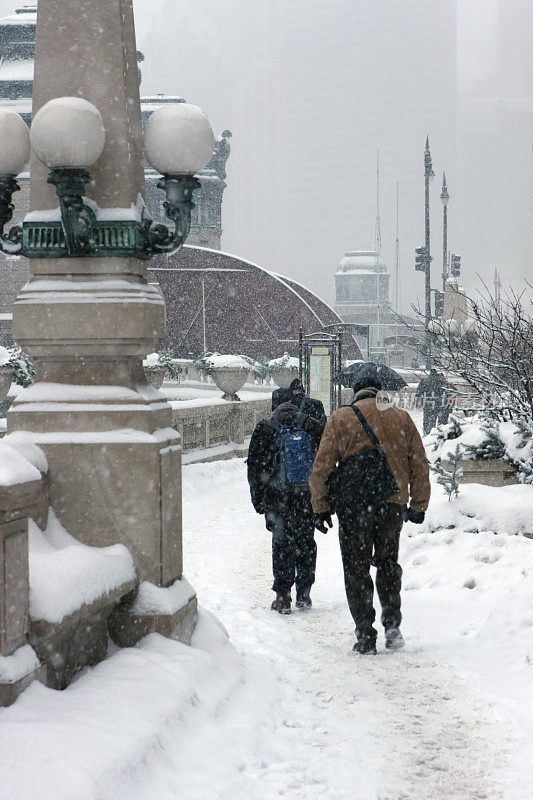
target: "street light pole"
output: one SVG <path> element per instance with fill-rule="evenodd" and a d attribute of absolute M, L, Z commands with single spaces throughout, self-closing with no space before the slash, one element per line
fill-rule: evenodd
<path fill-rule="evenodd" d="M 429 146 L 429 138 L 427 135 L 424 159 L 425 197 L 425 246 L 426 252 L 425 275 L 425 323 L 426 339 L 427 365 L 429 368 L 431 360 L 431 338 L 429 330 L 429 322 L 431 318 L 431 277 L 430 266 L 431 262 L 430 249 L 430 216 L 429 193 L 429 183 L 434 177 L 431 156 Z"/>
<path fill-rule="evenodd" d="M 441 196 L 440 196 L 443 206 L 443 262 L 442 275 L 443 291 L 445 291 L 445 287 L 448 274 L 448 267 L 447 263 L 448 259 L 447 246 L 447 208 L 449 200 L 449 196 L 447 188 L 445 172 L 443 174 L 443 180 Z"/>

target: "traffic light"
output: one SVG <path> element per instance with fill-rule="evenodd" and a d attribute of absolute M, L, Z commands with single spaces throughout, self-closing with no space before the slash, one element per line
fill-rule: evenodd
<path fill-rule="evenodd" d="M 461 255 L 453 254 L 452 252 L 450 260 L 450 273 L 452 277 L 459 277 L 461 269 Z"/>
<path fill-rule="evenodd" d="M 432 259 L 428 255 L 427 250 L 425 246 L 415 249 L 415 270 L 425 272 L 428 264 Z"/>
<path fill-rule="evenodd" d="M 435 289 L 435 297 L 434 301 L 435 305 L 435 317 L 442 317 L 444 309 L 444 292 Z"/>

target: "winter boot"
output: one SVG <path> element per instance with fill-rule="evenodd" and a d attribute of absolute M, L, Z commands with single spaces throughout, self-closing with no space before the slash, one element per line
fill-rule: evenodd
<path fill-rule="evenodd" d="M 386 629 L 385 633 L 386 643 L 385 645 L 387 649 L 396 650 L 403 649 L 405 642 L 399 628 L 394 627 L 392 628 Z"/>
<path fill-rule="evenodd" d="M 360 637 L 353 647 L 353 650 L 361 655 L 377 654 L 376 643 L 375 639 L 361 638 Z"/>
<path fill-rule="evenodd" d="M 312 608 L 312 601 L 308 592 L 307 594 L 302 594 L 297 596 L 296 602 L 295 604 L 297 608 L 302 609 L 308 609 Z"/>
<path fill-rule="evenodd" d="M 271 610 L 276 611 L 281 614 L 288 615 L 286 614 L 291 614 L 291 596 L 282 595 L 278 594 L 274 600 L 271 605 Z"/>

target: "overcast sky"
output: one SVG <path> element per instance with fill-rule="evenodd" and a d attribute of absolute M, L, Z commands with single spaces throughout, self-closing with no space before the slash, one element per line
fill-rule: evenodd
<path fill-rule="evenodd" d="M 236 53 L 237 44 L 249 31 L 260 40 L 263 22 L 260 11 L 266 0 L 134 0 L 139 47 L 145 54 L 142 94 L 161 92 L 180 94 L 207 110 L 216 133 L 238 121 L 233 137 L 224 210 L 223 248 L 301 281 L 331 302 L 333 298 L 333 273 L 345 250 L 372 248 L 375 217 L 374 158 L 366 157 L 365 172 L 347 166 L 347 197 L 334 193 L 339 209 L 338 219 L 328 218 L 319 237 L 322 209 L 332 205 L 327 193 L 327 174 L 320 175 L 320 154 L 305 151 L 311 143 L 303 132 L 296 155 L 301 159 L 301 175 L 312 165 L 318 182 L 304 196 L 293 195 L 300 205 L 309 199 L 308 230 L 280 210 L 295 186 L 276 186 L 266 164 L 256 163 L 254 149 L 262 154 L 261 146 L 286 124 L 292 138 L 299 125 L 290 119 L 291 109 L 276 109 L 276 87 L 268 86 L 268 64 L 258 64 L 250 92 L 269 92 L 272 99 L 271 125 L 236 114 L 233 86 L 255 59 L 254 43 Z M 469 172 L 449 154 L 435 131 L 433 157 L 437 179 L 432 190 L 433 254 L 440 251 L 440 182 L 445 168 L 452 201 L 449 208 L 451 248 L 463 254 L 465 284 L 471 289 L 478 271 L 490 280 L 496 265 L 507 282 L 515 282 L 524 276 L 526 259 L 533 248 L 530 198 L 531 148 L 529 144 L 529 162 L 518 162 L 515 175 L 508 158 L 496 171 L 497 152 L 478 152 L 476 108 L 470 120 L 459 105 L 459 136 L 466 140 L 462 152 L 479 172 Z M 391 267 L 393 259 L 396 179 L 403 185 L 402 275 L 404 301 L 415 301 L 422 290 L 422 277 L 412 269 L 413 248 L 423 242 L 423 219 L 418 182 L 409 172 L 403 175 L 385 149 L 382 153 L 382 231 L 384 256 Z M 495 76 L 496 63 L 496 0 L 458 0 L 458 56 L 459 100 L 475 93 Z M 302 24 L 306 25 L 305 9 L 312 6 L 339 15 L 339 44 L 332 38 L 332 48 L 346 46 L 346 32 L 341 28 L 348 18 L 344 10 L 350 6 L 339 0 L 329 5 L 291 2 L 302 9 Z M 503 220 L 501 239 L 490 243 L 485 228 L 496 229 L 500 223 L 498 201 L 502 203 L 508 220 Z M 252 168 L 260 174 L 260 190 L 249 196 L 247 178 Z M 0 0 L 0 13 L 11 13 L 16 6 L 11 0 Z M 355 184 L 359 195 L 349 215 L 346 211 Z M 322 64 L 316 66 L 317 98 L 321 90 Z M 345 118 L 344 129 L 359 123 L 356 108 L 354 118 Z M 523 149 L 523 143 L 510 138 L 509 149 Z M 369 135 L 368 153 L 381 144 Z M 491 172 L 489 181 L 476 185 L 484 172 Z M 336 121 L 338 135 L 342 135 L 343 116 Z M 384 7 L 397 8 L 390 0 L 378 0 Z M 335 154 L 335 134 L 328 143 Z M 491 206 L 491 214 L 484 214 L 484 203 Z M 482 108 L 480 118 L 483 126 L 487 114 Z M 404 0 L 405 8 L 412 4 L 421 0 Z M 354 147 L 353 160 L 362 151 Z M 296 103 L 291 113 L 299 114 Z M 431 8 L 436 0 L 426 0 Z M 515 180 L 516 190 L 508 186 Z"/>

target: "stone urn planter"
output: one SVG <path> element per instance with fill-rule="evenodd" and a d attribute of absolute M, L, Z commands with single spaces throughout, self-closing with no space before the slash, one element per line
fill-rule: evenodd
<path fill-rule="evenodd" d="M 0 401 L 5 400 L 8 394 L 14 375 L 14 366 L 11 364 L 5 364 L 0 366 Z"/>
<path fill-rule="evenodd" d="M 457 478 L 458 484 L 475 483 L 488 486 L 499 487 L 518 484 L 519 483 L 514 466 L 506 461 L 501 459 L 463 459 L 458 462 L 458 466 L 463 470 L 463 475 Z M 451 465 L 449 461 L 443 459 L 442 464 L 445 470 L 451 470 Z"/>
<path fill-rule="evenodd" d="M 166 374 L 166 367 L 162 366 L 154 366 L 150 365 L 149 367 L 145 367 L 145 373 L 147 380 L 155 389 L 159 389 L 162 385 Z"/>
<path fill-rule="evenodd" d="M 281 388 L 288 388 L 293 380 L 298 377 L 298 368 L 282 367 L 269 368 L 269 373 L 274 383 Z"/>
<path fill-rule="evenodd" d="M 298 377 L 299 367 L 299 359 L 290 356 L 286 351 L 282 357 L 274 359 L 268 362 L 267 367 L 269 375 L 277 386 L 281 388 L 288 388 L 293 380 Z"/>
<path fill-rule="evenodd" d="M 227 366 L 221 366 L 212 369 L 210 373 L 216 385 L 223 393 L 223 399 L 228 400 L 237 401 L 241 400 L 236 393 L 244 386 L 249 377 L 249 371 L 242 368 Z"/>

